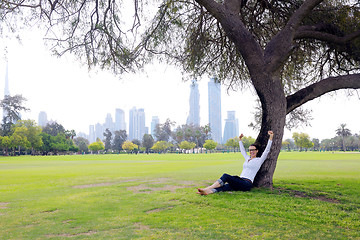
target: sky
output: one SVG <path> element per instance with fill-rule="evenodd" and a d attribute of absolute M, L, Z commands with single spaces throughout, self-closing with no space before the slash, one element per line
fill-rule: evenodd
<path fill-rule="evenodd" d="M 3 39 L 0 43 L 0 96 L 4 95 L 6 64 L 7 58 L 10 95 L 20 94 L 27 99 L 25 105 L 30 111 L 22 113 L 22 118 L 38 121 L 38 115 L 40 111 L 46 111 L 49 120 L 53 120 L 61 124 L 67 129 L 73 129 L 77 132 L 83 132 L 89 135 L 89 126 L 98 123 L 104 123 L 107 113 L 111 113 L 114 121 L 115 115 L 115 109 L 119 108 L 125 110 L 125 120 L 128 128 L 129 110 L 134 107 L 139 108 L 144 108 L 146 116 L 146 126 L 150 128 L 152 116 L 158 116 L 161 124 L 168 118 L 180 125 L 185 124 L 189 111 L 190 82 L 184 82 L 180 70 L 165 64 L 155 64 L 145 67 L 144 72 L 133 74 L 125 74 L 120 78 L 105 70 L 96 70 L 89 71 L 88 67 L 76 60 L 74 56 L 68 55 L 59 58 L 52 55 L 45 45 L 41 35 L 34 30 L 21 32 L 21 43 L 13 39 Z M 333 96 L 327 95 L 314 100 L 303 106 L 308 109 L 312 109 L 312 117 L 311 126 L 285 131 L 284 139 L 291 138 L 293 132 L 303 132 L 309 134 L 310 138 L 322 139 L 334 137 L 336 129 L 343 123 L 354 133 L 360 133 L 360 93 L 350 97 L 346 96 L 345 91 L 339 91 Z M 236 111 L 236 116 L 239 120 L 239 131 L 246 136 L 256 137 L 258 133 L 247 126 L 253 119 L 256 103 L 256 97 L 252 89 L 247 89 L 240 91 L 229 91 L 223 86 L 222 91 L 222 110 L 223 128 L 227 117 L 227 111 Z M 208 75 L 199 80 L 201 125 L 208 124 L 208 105 L 207 84 L 210 78 Z"/>

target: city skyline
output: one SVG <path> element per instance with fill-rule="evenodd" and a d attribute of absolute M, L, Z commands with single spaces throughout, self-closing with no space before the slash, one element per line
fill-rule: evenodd
<path fill-rule="evenodd" d="M 118 108 L 115 109 L 115 120 L 114 122 L 111 113 L 107 113 L 104 123 L 99 122 L 94 125 L 89 125 L 89 129 L 88 133 L 82 132 L 77 133 L 78 137 L 83 137 L 88 139 L 90 143 L 95 142 L 98 138 L 103 141 L 105 129 L 109 129 L 113 133 L 118 130 L 126 130 L 129 140 L 133 140 L 136 139 L 141 140 L 143 135 L 149 133 L 149 128 L 145 124 L 146 114 L 144 109 L 138 109 L 134 106 L 129 112 L 128 124 L 129 128 L 126 128 L 125 113 L 122 109 Z M 228 111 L 228 119 L 225 119 L 225 125 L 224 130 L 222 129 L 221 104 L 221 84 L 215 77 L 210 77 L 208 84 L 208 108 L 209 110 L 208 123 L 211 127 L 211 139 L 219 143 L 225 143 L 230 138 L 236 137 L 238 134 L 238 119 L 235 119 L 235 111 Z M 200 116 L 199 112 L 200 108 L 200 95 L 197 82 L 194 79 L 190 85 L 189 104 L 189 115 L 186 124 L 191 125 L 200 126 Z M 43 127 L 48 123 L 46 111 L 40 111 L 38 118 L 38 125 Z M 161 124 L 158 116 L 152 116 L 151 119 L 150 133 L 155 138 L 154 132 L 157 124 Z M 232 121 L 237 121 L 235 126 Z M 221 135 L 224 131 L 224 137 Z M 178 126 L 183 124 L 179 123 Z"/>
<path fill-rule="evenodd" d="M 156 63 L 146 66 L 142 72 L 124 74 L 120 77 L 112 75 L 109 71 L 96 69 L 89 72 L 88 68 L 82 65 L 71 55 L 65 55 L 60 58 L 53 57 L 43 44 L 42 35 L 35 31 L 25 31 L 21 33 L 22 45 L 15 41 L 3 41 L 0 45 L 1 56 L 7 56 L 0 58 L 0 75 L 2 80 L 6 74 L 6 63 L 9 62 L 9 74 L 11 95 L 20 94 L 29 100 L 25 104 L 30 111 L 22 113 L 23 119 L 37 120 L 39 112 L 45 111 L 50 119 L 61 124 L 67 129 L 73 129 L 77 132 L 89 132 L 89 125 L 96 123 L 114 109 L 121 108 L 127 113 L 134 105 L 146 109 L 148 117 L 146 124 L 150 126 L 151 116 L 157 116 L 162 123 L 168 118 L 178 123 L 185 123 L 189 113 L 188 104 L 189 82 L 185 82 L 181 70 L 172 66 Z M 356 93 L 350 97 L 346 97 L 346 91 L 339 91 L 331 95 L 327 94 L 304 105 L 305 109 L 312 109 L 314 120 L 310 121 L 311 126 L 302 126 L 289 130 L 285 129 L 284 139 L 292 137 L 292 132 L 306 132 L 312 137 L 322 139 L 334 137 L 336 129 L 344 122 L 353 133 L 360 133 L 359 119 L 360 98 Z M 246 87 L 241 90 L 229 88 L 225 86 L 221 89 L 222 99 L 222 116 L 226 116 L 227 111 L 235 110 L 239 119 L 239 130 L 247 136 L 256 137 L 258 132 L 248 127 L 249 123 L 253 121 L 256 105 L 256 94 L 252 87 Z M 205 76 L 197 79 L 201 96 L 200 105 L 206 106 L 207 96 L 207 84 L 209 77 Z M 202 107 L 200 111 L 200 125 L 204 125 L 208 120 L 208 108 Z"/>

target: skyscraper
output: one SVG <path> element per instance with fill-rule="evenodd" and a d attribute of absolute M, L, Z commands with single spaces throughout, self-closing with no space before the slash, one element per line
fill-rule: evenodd
<path fill-rule="evenodd" d="M 148 132 L 147 131 L 145 125 L 145 114 L 144 109 L 136 109 L 134 106 L 129 112 L 129 140 L 135 140 L 133 139 L 142 140 L 144 134 Z"/>
<path fill-rule="evenodd" d="M 116 109 L 115 112 L 115 129 L 116 131 L 121 130 L 126 130 L 125 115 L 124 111 L 121 109 Z"/>
<path fill-rule="evenodd" d="M 88 139 L 90 143 L 92 143 L 96 141 L 95 130 L 95 129 L 94 125 L 90 125 L 89 128 L 89 139 Z"/>
<path fill-rule="evenodd" d="M 103 137 L 103 132 L 106 130 L 103 128 L 103 124 L 97 123 L 95 126 L 95 139 L 97 140 L 98 137 L 101 140 L 103 140 L 104 136 Z"/>
<path fill-rule="evenodd" d="M 187 119 L 187 124 L 190 125 L 192 124 L 193 125 L 199 126 L 200 124 L 200 106 L 199 102 L 200 100 L 200 96 L 199 92 L 198 85 L 195 79 L 194 79 L 190 87 L 191 91 L 190 92 L 190 97 L 189 102 L 190 108 L 189 115 Z"/>
<path fill-rule="evenodd" d="M 221 86 L 220 81 L 216 78 L 210 78 L 210 80 L 208 83 L 208 96 L 209 118 L 209 123 L 211 130 L 211 138 L 216 142 L 221 143 L 222 141 L 222 127 L 221 106 Z"/>
<path fill-rule="evenodd" d="M 9 87 L 8 70 L 8 61 L 6 67 L 5 82 L 4 97 L 7 96 L 11 95 L 10 94 Z"/>
<path fill-rule="evenodd" d="M 225 143 L 228 139 L 233 138 L 239 135 L 238 123 L 238 119 L 235 118 L 235 111 L 228 111 L 227 114 L 227 119 L 225 120 L 224 135 L 223 139 L 223 143 Z"/>
<path fill-rule="evenodd" d="M 137 137 L 138 140 L 142 140 L 144 133 L 145 135 L 148 131 L 148 129 L 145 125 L 145 114 L 144 109 L 138 109 L 139 126 L 139 135 Z"/>
<path fill-rule="evenodd" d="M 104 132 L 107 128 L 108 129 L 112 132 L 114 131 L 114 123 L 112 117 L 110 113 L 108 113 L 105 120 L 104 127 L 103 126 Z"/>
<path fill-rule="evenodd" d="M 5 81 L 4 95 L 4 99 L 6 96 L 10 96 L 9 86 L 8 71 L 8 61 L 6 65 Z M 3 118 L 8 115 L 6 111 L 4 109 L 3 112 Z"/>
<path fill-rule="evenodd" d="M 151 134 L 155 140 L 155 131 L 156 127 L 159 123 L 159 119 L 158 116 L 154 116 L 152 117 L 151 128 Z"/>
<path fill-rule="evenodd" d="M 45 127 L 47 125 L 48 121 L 46 112 L 42 111 L 41 111 L 38 116 L 38 125 L 42 127 Z"/>

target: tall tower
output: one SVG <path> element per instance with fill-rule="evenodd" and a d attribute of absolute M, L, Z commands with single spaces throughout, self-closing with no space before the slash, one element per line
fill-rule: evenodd
<path fill-rule="evenodd" d="M 38 120 L 38 125 L 42 127 L 45 127 L 47 125 L 48 121 L 46 112 L 42 111 L 39 113 Z"/>
<path fill-rule="evenodd" d="M 218 143 L 222 143 L 222 126 L 221 105 L 221 86 L 220 81 L 216 78 L 212 77 L 214 78 L 210 78 L 210 80 L 208 83 L 208 96 L 209 118 L 209 123 L 211 130 L 211 136 L 214 141 Z"/>
<path fill-rule="evenodd" d="M 90 143 L 92 143 L 96 141 L 95 128 L 95 126 L 94 125 L 90 125 L 89 128 L 89 139 L 88 139 Z"/>
<path fill-rule="evenodd" d="M 145 125 L 145 114 L 144 109 L 136 109 L 134 106 L 129 112 L 129 140 L 133 140 L 136 139 L 141 141 L 143 137 L 143 136 L 147 131 Z"/>
<path fill-rule="evenodd" d="M 198 126 L 200 125 L 200 106 L 199 102 L 200 100 L 200 96 L 197 81 L 196 83 L 196 79 L 194 79 L 190 87 L 191 91 L 190 92 L 190 97 L 189 102 L 190 108 L 189 115 L 187 120 L 187 124 L 190 125 L 190 124 Z"/>
<path fill-rule="evenodd" d="M 110 129 L 108 130 L 112 132 L 114 131 L 114 123 L 112 119 L 112 117 L 110 113 L 108 113 L 105 119 L 104 128 L 103 126 L 104 132 L 106 129 Z"/>
<path fill-rule="evenodd" d="M 138 109 L 139 126 L 139 136 L 138 134 L 137 139 L 141 141 L 145 133 L 146 134 L 147 132 L 147 128 L 145 126 L 145 113 L 144 109 Z"/>
<path fill-rule="evenodd" d="M 115 112 L 115 129 L 116 131 L 121 130 L 126 130 L 125 115 L 124 111 L 121 109 L 116 109 Z"/>
<path fill-rule="evenodd" d="M 10 96 L 9 86 L 8 71 L 8 61 L 6 65 L 5 81 L 4 95 L 4 99 L 6 96 Z M 6 111 L 7 110 L 3 110 L 3 118 L 8 115 Z"/>
<path fill-rule="evenodd" d="M 151 128 L 151 134 L 155 140 L 155 131 L 156 127 L 159 123 L 159 119 L 158 116 L 154 116 L 152 117 Z"/>
<path fill-rule="evenodd" d="M 103 132 L 106 130 L 103 128 L 103 124 L 97 123 L 95 126 L 95 139 L 97 140 L 98 137 L 101 140 L 103 140 L 104 136 L 103 137 Z"/>
<path fill-rule="evenodd" d="M 4 97 L 7 96 L 11 95 L 10 94 L 9 87 L 8 70 L 8 61 L 6 67 L 5 82 Z"/>
<path fill-rule="evenodd" d="M 223 139 L 223 143 L 225 143 L 228 139 L 233 138 L 239 135 L 238 123 L 238 119 L 235 118 L 235 111 L 228 111 L 227 114 L 227 119 L 225 120 L 224 135 Z"/>

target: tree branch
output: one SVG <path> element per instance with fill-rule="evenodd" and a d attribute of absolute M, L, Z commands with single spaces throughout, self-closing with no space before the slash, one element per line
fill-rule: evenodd
<path fill-rule="evenodd" d="M 215 0 L 194 0 L 199 4 L 207 9 L 210 13 L 213 16 L 219 21 L 227 36 L 235 45 L 238 51 L 242 56 L 252 76 L 259 74 L 259 70 L 263 65 L 263 50 L 250 31 L 248 31 L 245 25 L 242 21 L 238 13 L 235 13 L 232 8 L 229 9 L 224 5 L 214 1 Z M 227 4 L 230 4 L 230 1 L 227 1 Z M 232 0 L 237 1 L 239 0 Z"/>
<path fill-rule="evenodd" d="M 295 32 L 299 27 L 302 21 L 316 6 L 320 4 L 324 0 L 306 0 L 291 17 L 284 28 L 268 43 L 265 49 L 265 61 L 267 65 L 267 69 L 271 72 L 273 72 L 280 68 L 290 53 L 293 47 L 293 43 Z"/>
<path fill-rule="evenodd" d="M 224 14 L 225 8 L 222 4 L 218 3 L 213 0 L 196 0 L 196 2 L 207 9 L 215 18 L 219 20 L 220 16 Z"/>
<path fill-rule="evenodd" d="M 298 31 L 295 34 L 294 39 L 303 39 L 305 38 L 314 39 L 330 43 L 341 44 L 343 44 L 351 41 L 360 36 L 360 29 L 352 33 L 345 36 L 336 36 L 336 35 L 324 32 L 321 31 L 322 26 L 302 26 L 303 27 L 299 27 Z"/>
<path fill-rule="evenodd" d="M 323 95 L 330 92 L 341 89 L 360 89 L 360 74 L 350 74 L 352 75 L 347 75 L 335 77 L 331 77 L 324 79 L 309 86 L 300 90 L 293 94 L 286 97 L 287 103 L 287 114 L 307 102 Z"/>

